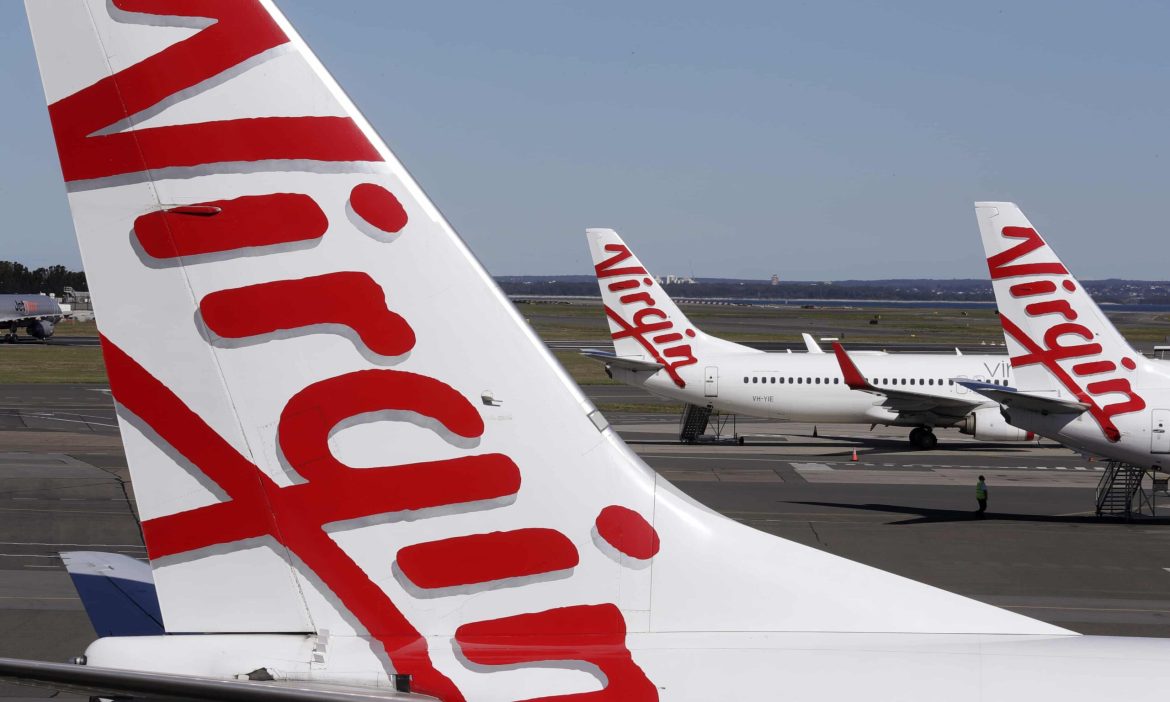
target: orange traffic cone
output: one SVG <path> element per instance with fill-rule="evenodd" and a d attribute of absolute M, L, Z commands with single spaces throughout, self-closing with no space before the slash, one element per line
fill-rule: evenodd
<path fill-rule="evenodd" d="M 859 460 L 858 457 L 857 450 L 853 448 L 851 460 L 852 462 L 856 462 Z"/>

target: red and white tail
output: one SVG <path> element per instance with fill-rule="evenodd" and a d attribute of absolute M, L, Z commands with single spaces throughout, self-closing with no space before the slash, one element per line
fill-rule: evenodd
<path fill-rule="evenodd" d="M 1135 388 L 1142 357 L 1127 342 L 1014 203 L 982 202 L 975 204 L 978 221 L 1000 317 L 1018 389 L 1028 392 L 1038 392 L 1089 404 L 1089 411 L 1111 442 L 1120 439 L 1113 417 L 1143 410 L 1147 404 Z"/>
<path fill-rule="evenodd" d="M 1052 627 L 751 530 L 697 506 L 655 475 L 615 436 L 271 2 L 264 0 L 28 0 L 27 7 L 70 203 L 101 326 L 105 356 L 166 628 L 170 632 L 230 633 L 234 636 L 162 637 L 147 650 L 207 646 L 199 657 L 167 660 L 175 673 L 197 660 L 224 674 L 270 657 L 271 669 L 320 678 L 384 681 L 389 671 L 412 674 L 417 688 L 448 700 L 525 698 L 605 690 L 622 699 L 652 699 L 677 669 L 631 651 L 630 636 L 664 632 L 837 631 L 931 631 L 1051 633 Z M 90 661 L 144 668 L 162 664 L 156 655 L 118 659 L 108 641 Z M 274 651 L 266 648 L 277 634 L 299 634 L 317 642 Z M 252 645 L 248 657 L 227 654 Z"/>
<path fill-rule="evenodd" d="M 710 361 L 713 354 L 742 353 L 759 353 L 754 349 L 709 336 L 692 324 L 639 259 L 613 229 L 587 229 L 586 234 L 615 351 L 618 356 L 659 363 L 678 386 L 685 387 L 690 377 L 701 378 L 702 360 Z"/>

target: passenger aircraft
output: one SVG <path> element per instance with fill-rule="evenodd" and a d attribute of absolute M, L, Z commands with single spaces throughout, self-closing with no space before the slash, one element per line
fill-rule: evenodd
<path fill-rule="evenodd" d="M 995 385 L 1011 385 L 1010 366 L 1005 355 L 859 354 L 852 359 L 838 342 L 833 344 L 834 354 L 767 353 L 705 334 L 689 321 L 617 233 L 610 229 L 589 229 L 587 236 L 615 351 L 588 350 L 583 353 L 606 364 L 607 373 L 615 379 L 666 398 L 728 413 L 820 423 L 864 423 L 913 427 L 908 438 L 915 448 L 933 449 L 938 443 L 934 427 L 953 427 L 984 441 L 1018 441 L 1032 439 L 1032 434 L 1005 423 L 998 405 L 954 380 L 967 379 Z"/>
<path fill-rule="evenodd" d="M 55 333 L 55 326 L 66 314 L 55 299 L 46 295 L 32 294 L 0 294 L 0 328 L 6 332 L 0 339 L 11 344 L 17 342 L 18 329 L 24 329 L 28 335 L 36 339 L 43 340 L 50 338 Z"/>
<path fill-rule="evenodd" d="M 0 659 L 0 674 L 106 697 L 306 701 L 404 699 L 404 687 L 444 700 L 1038 700 L 1161 699 L 1170 685 L 1170 640 L 1084 636 L 751 529 L 693 502 L 634 455 L 560 366 L 272 3 L 256 0 L 30 0 L 27 5 L 64 179 L 103 334 L 102 343 L 166 635 L 103 637 L 88 647 L 86 666 Z"/>
<path fill-rule="evenodd" d="M 976 212 L 1004 333 L 1015 374 L 1013 387 L 970 386 L 1004 406 L 1004 413 L 1012 424 L 1089 453 L 1148 469 L 1170 467 L 1170 363 L 1141 356 L 1121 335 L 1014 203 L 976 202 Z"/>

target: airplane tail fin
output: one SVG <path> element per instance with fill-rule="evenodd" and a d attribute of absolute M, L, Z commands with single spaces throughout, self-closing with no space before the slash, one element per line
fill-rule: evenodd
<path fill-rule="evenodd" d="M 1055 398 L 1085 403 L 1109 440 L 1116 441 L 1121 437 L 1112 417 L 1143 409 L 1146 403 L 1133 387 L 1143 358 L 1119 332 L 1014 203 L 979 202 L 975 206 L 993 288 L 1017 387 L 1022 391 L 1051 393 Z"/>
<path fill-rule="evenodd" d="M 677 381 L 683 367 L 701 365 L 704 353 L 758 353 L 754 349 L 716 338 L 702 332 L 684 314 L 619 235 L 613 229 L 588 229 L 586 233 L 616 354 L 621 357 L 630 357 L 661 364 Z"/>
<path fill-rule="evenodd" d="M 1067 633 L 1060 629 L 754 530 L 697 505 L 634 456 L 563 370 L 422 191 L 269 0 L 27 0 L 27 8 L 71 211 L 103 335 L 103 351 L 167 633 L 206 634 L 104 640 L 91 649 L 90 664 L 191 674 L 244 675 L 259 668 L 295 672 L 302 679 L 392 685 L 389 674 L 413 676 L 414 690 L 449 700 L 587 695 L 646 701 L 709 675 L 669 668 L 627 645 L 628 634 L 777 631 Z M 642 314 L 643 325 L 669 316 Z"/>

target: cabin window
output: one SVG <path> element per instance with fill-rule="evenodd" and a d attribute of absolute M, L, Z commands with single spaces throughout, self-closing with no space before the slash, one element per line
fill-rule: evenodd
<path fill-rule="evenodd" d="M 753 383 L 758 383 L 758 377 L 753 377 L 752 380 Z"/>
<path fill-rule="evenodd" d="M 794 382 L 793 376 L 788 378 L 788 383 L 791 384 Z"/>
<path fill-rule="evenodd" d="M 744 377 L 744 381 L 742 381 L 746 384 L 749 383 L 749 377 Z"/>
<path fill-rule="evenodd" d="M 905 385 L 907 384 L 907 380 L 904 378 L 902 379 L 901 380 L 901 385 Z"/>
<path fill-rule="evenodd" d="M 774 376 L 770 378 L 770 382 L 773 384 L 775 384 L 777 380 Z"/>
<path fill-rule="evenodd" d="M 834 378 L 833 380 L 833 384 L 839 384 L 839 378 Z"/>
<path fill-rule="evenodd" d="M 802 384 L 803 380 L 803 379 L 798 377 L 797 380 L 797 384 Z"/>
<path fill-rule="evenodd" d="M 953 386 L 954 382 L 953 380 L 948 380 L 948 386 Z"/>
<path fill-rule="evenodd" d="M 932 379 L 928 379 L 928 385 L 934 385 L 934 380 Z"/>
<path fill-rule="evenodd" d="M 820 378 L 816 378 L 815 381 L 816 384 L 820 384 L 821 383 L 821 379 Z"/>
<path fill-rule="evenodd" d="M 910 381 L 910 385 L 915 385 L 915 379 L 911 378 Z"/>

